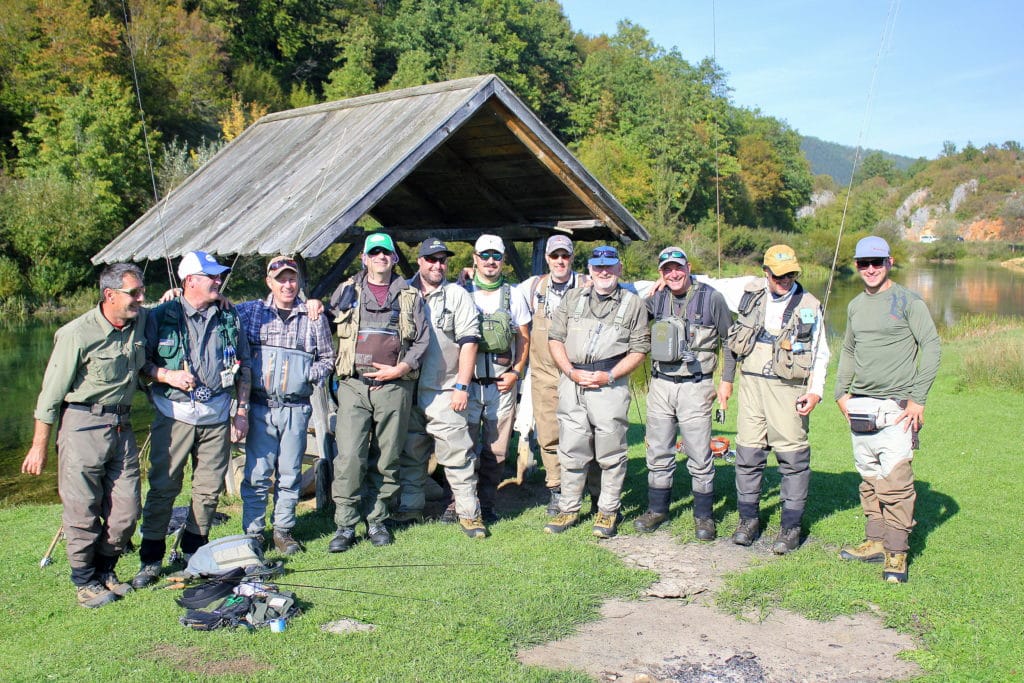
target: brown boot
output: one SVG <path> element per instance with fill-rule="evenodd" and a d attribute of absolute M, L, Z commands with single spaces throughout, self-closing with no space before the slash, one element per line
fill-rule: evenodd
<path fill-rule="evenodd" d="M 745 518 L 741 517 L 738 525 L 731 539 L 734 544 L 745 546 L 751 546 L 760 534 L 759 518 Z"/>
<path fill-rule="evenodd" d="M 698 540 L 705 541 L 715 541 L 717 534 L 716 521 L 712 518 L 695 518 L 695 535 Z"/>
<path fill-rule="evenodd" d="M 296 554 L 302 551 L 302 547 L 298 541 L 292 537 L 291 530 L 283 530 L 275 529 L 273 533 L 273 540 L 276 550 L 284 555 L 288 556 Z"/>
<path fill-rule="evenodd" d="M 865 562 L 872 563 L 880 563 L 884 561 L 886 554 L 881 540 L 867 539 L 859 545 L 855 547 L 844 547 L 839 554 L 840 558 L 844 560 Z"/>
<path fill-rule="evenodd" d="M 635 530 L 642 533 L 651 533 L 658 529 L 667 519 L 667 514 L 656 512 L 648 509 L 646 512 L 635 519 L 633 523 Z"/>
<path fill-rule="evenodd" d="M 94 580 L 83 586 L 77 587 L 77 601 L 80 606 L 87 608 L 98 608 L 113 602 L 117 599 L 116 595 L 97 580 Z"/>
<path fill-rule="evenodd" d="M 883 580 L 889 583 L 905 583 L 909 580 L 907 556 L 906 552 L 893 552 L 885 551 L 885 563 L 883 571 Z"/>

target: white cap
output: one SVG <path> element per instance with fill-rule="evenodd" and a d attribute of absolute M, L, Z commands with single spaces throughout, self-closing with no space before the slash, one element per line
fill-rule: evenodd
<path fill-rule="evenodd" d="M 499 236 L 491 234 L 484 234 L 479 237 L 474 245 L 474 249 L 477 254 L 487 251 L 497 251 L 503 254 L 505 253 L 505 246 L 502 240 Z"/>
<path fill-rule="evenodd" d="M 229 267 L 219 264 L 214 257 L 207 253 L 202 251 L 193 251 L 185 254 L 178 266 L 178 275 L 182 280 L 190 275 L 203 274 L 214 276 L 223 274 L 231 270 Z"/>

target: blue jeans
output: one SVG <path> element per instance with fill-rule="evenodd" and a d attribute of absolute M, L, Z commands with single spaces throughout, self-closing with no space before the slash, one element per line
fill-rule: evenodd
<path fill-rule="evenodd" d="M 310 405 L 302 405 L 272 408 L 253 403 L 249 412 L 250 426 L 246 441 L 246 460 L 243 480 L 239 486 L 243 502 L 242 527 L 245 533 L 260 533 L 264 530 L 267 501 L 273 478 L 276 473 L 277 484 L 274 495 L 275 500 L 273 528 L 283 531 L 291 530 L 295 524 L 295 510 L 299 499 L 302 461 L 307 441 L 307 428 L 311 413 Z"/>

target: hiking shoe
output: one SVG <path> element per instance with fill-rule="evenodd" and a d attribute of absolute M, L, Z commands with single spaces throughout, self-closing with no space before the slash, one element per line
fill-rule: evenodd
<path fill-rule="evenodd" d="M 461 529 L 466 536 L 470 538 L 486 538 L 489 534 L 481 516 L 472 519 L 460 518 L 459 523 Z"/>
<path fill-rule="evenodd" d="M 117 598 L 121 598 L 134 591 L 134 589 L 129 583 L 121 582 L 113 570 L 98 575 L 98 581 L 104 585 L 104 587 L 114 594 Z"/>
<path fill-rule="evenodd" d="M 750 546 L 758 538 L 760 531 L 759 522 L 759 518 L 741 518 L 738 526 L 731 538 L 732 543 L 743 546 Z"/>
<path fill-rule="evenodd" d="M 393 536 L 385 524 L 369 524 L 367 531 L 367 537 L 375 547 L 381 547 L 389 545 L 393 543 Z"/>
<path fill-rule="evenodd" d="M 389 516 L 389 522 L 397 528 L 403 528 L 424 522 L 423 521 L 423 512 L 415 510 L 400 510 Z"/>
<path fill-rule="evenodd" d="M 139 572 L 135 575 L 131 581 L 131 586 L 135 589 L 142 589 L 154 583 L 159 580 L 161 573 L 161 565 L 158 561 L 157 563 L 150 563 L 142 564 Z"/>
<path fill-rule="evenodd" d="M 485 507 L 481 506 L 481 515 L 483 522 L 487 525 L 491 525 L 499 521 L 499 517 L 494 508 L 492 507 Z"/>
<path fill-rule="evenodd" d="M 908 570 L 907 553 L 903 552 L 890 552 L 886 551 L 884 561 L 883 580 L 889 583 L 906 583 L 909 578 Z"/>
<path fill-rule="evenodd" d="M 303 550 L 301 545 L 292 535 L 290 530 L 279 530 L 275 529 L 273 533 L 273 542 L 277 551 L 284 555 L 288 556 L 296 554 Z"/>
<path fill-rule="evenodd" d="M 782 528 L 772 547 L 773 553 L 777 555 L 784 555 L 798 548 L 800 541 L 800 527 Z"/>
<path fill-rule="evenodd" d="M 77 588 L 77 601 L 80 606 L 87 608 L 98 608 L 115 601 L 118 597 L 111 591 L 97 580 L 93 580 L 87 584 Z"/>
<path fill-rule="evenodd" d="M 658 529 L 667 519 L 667 514 L 648 510 L 634 520 L 633 525 L 636 531 L 643 533 L 651 533 Z"/>
<path fill-rule="evenodd" d="M 620 518 L 618 512 L 612 513 L 606 513 L 599 510 L 595 517 L 593 527 L 593 535 L 599 538 L 608 539 L 614 537 L 617 532 L 617 528 Z"/>
<path fill-rule="evenodd" d="M 438 520 L 444 524 L 454 524 L 459 521 L 454 502 L 450 502 Z"/>
<path fill-rule="evenodd" d="M 560 513 L 544 526 L 544 532 L 552 534 L 559 534 L 576 525 L 579 520 L 579 513 Z"/>
<path fill-rule="evenodd" d="M 549 490 L 550 496 L 546 511 L 547 516 L 552 517 L 556 516 L 560 513 L 559 506 L 560 494 L 561 492 L 560 487 L 554 487 Z"/>
<path fill-rule="evenodd" d="M 328 552 L 333 553 L 338 553 L 346 551 L 352 547 L 356 542 L 356 537 L 354 527 L 348 526 L 344 527 L 339 527 L 330 542 L 328 548 Z"/>
<path fill-rule="evenodd" d="M 884 561 L 885 557 L 885 553 L 882 541 L 878 540 L 868 539 L 855 547 L 845 547 L 840 551 L 839 555 L 841 559 L 850 561 L 854 560 L 856 561 L 872 563 L 880 563 Z"/>
<path fill-rule="evenodd" d="M 716 524 L 713 518 L 695 518 L 695 535 L 698 541 L 714 541 L 717 536 L 717 531 Z"/>

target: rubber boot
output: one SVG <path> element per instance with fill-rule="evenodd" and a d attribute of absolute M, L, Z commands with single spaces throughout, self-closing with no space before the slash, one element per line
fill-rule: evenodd
<path fill-rule="evenodd" d="M 646 512 L 634 520 L 634 528 L 640 533 L 650 533 L 655 531 L 667 520 L 671 494 L 671 488 L 653 488 L 649 488 L 649 506 Z"/>

